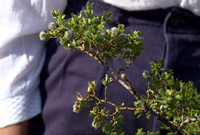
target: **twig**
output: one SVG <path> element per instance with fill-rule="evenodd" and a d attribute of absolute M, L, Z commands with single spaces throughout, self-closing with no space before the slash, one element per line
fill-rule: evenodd
<path fill-rule="evenodd" d="M 105 87 L 105 101 L 107 101 L 107 84 Z"/>
<path fill-rule="evenodd" d="M 118 75 L 121 71 L 123 71 L 127 69 L 132 65 L 134 61 L 130 61 L 132 62 L 128 62 L 126 66 L 122 68 L 120 68 L 117 72 Z"/>
<path fill-rule="evenodd" d="M 191 118 L 184 121 L 180 124 L 180 128 L 181 128 L 186 124 L 193 122 L 199 121 L 200 119 L 200 115 L 195 118 Z"/>

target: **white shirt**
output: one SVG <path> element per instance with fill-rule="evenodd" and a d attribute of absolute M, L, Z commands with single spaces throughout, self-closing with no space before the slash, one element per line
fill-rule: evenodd
<path fill-rule="evenodd" d="M 54 7 L 54 9 L 63 11 L 66 6 L 67 0 L 0 0 L 0 128 L 30 119 L 37 115 L 41 112 L 41 102 L 38 85 L 39 85 L 39 75 L 44 62 L 45 54 L 45 48 L 42 41 L 40 41 L 39 36 L 39 32 L 43 30 L 47 30 L 48 23 L 52 21 L 51 11 Z M 105 2 L 113 5 L 130 11 L 139 10 L 145 10 L 161 8 L 166 8 L 172 6 L 179 6 L 190 10 L 196 14 L 200 16 L 200 0 L 104 0 Z"/>
<path fill-rule="evenodd" d="M 51 10 L 54 9 L 63 11 L 66 6 L 66 0 L 0 0 L 0 128 L 9 125 L 24 121 L 29 119 L 37 115 L 41 112 L 41 101 L 39 91 L 39 76 L 44 62 L 45 54 L 45 47 L 42 42 L 39 38 L 39 32 L 42 30 L 46 30 L 49 22 L 53 21 L 53 17 L 51 15 Z"/>
<path fill-rule="evenodd" d="M 199 15 L 200 15 L 200 0 L 102 0 L 106 3 L 108 3 L 114 6 L 130 11 L 148 10 L 162 8 L 166 8 L 176 6 L 186 9 L 191 10 L 194 14 Z"/>

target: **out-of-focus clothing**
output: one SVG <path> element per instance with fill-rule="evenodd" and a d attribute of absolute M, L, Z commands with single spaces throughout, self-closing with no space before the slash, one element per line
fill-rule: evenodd
<path fill-rule="evenodd" d="M 45 48 L 44 43 L 40 40 L 38 35 L 41 30 L 46 30 L 49 22 L 53 21 L 53 17 L 51 15 L 51 11 L 54 7 L 54 9 L 63 11 L 66 6 L 66 0 L 5 0 L 7 1 L 1 0 L 0 3 L 0 69 L 0 128 L 27 120 L 41 113 L 41 100 L 39 88 L 40 78 L 39 78 L 42 67 L 44 62 L 45 56 Z"/>

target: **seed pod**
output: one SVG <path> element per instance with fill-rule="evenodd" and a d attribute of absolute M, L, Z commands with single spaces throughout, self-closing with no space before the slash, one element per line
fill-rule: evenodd
<path fill-rule="evenodd" d="M 41 31 L 39 35 L 40 40 L 44 41 L 45 39 L 46 41 L 45 35 L 47 34 L 43 31 Z"/>
<path fill-rule="evenodd" d="M 73 34 L 74 33 L 70 30 L 66 31 L 65 32 L 64 37 L 68 40 L 70 40 L 72 38 Z"/>
<path fill-rule="evenodd" d="M 115 36 L 117 36 L 118 32 L 118 28 L 114 27 L 112 27 L 111 30 L 111 34 Z"/>
<path fill-rule="evenodd" d="M 121 79 L 123 79 L 123 81 L 126 77 L 126 76 L 123 72 L 121 75 Z"/>
<path fill-rule="evenodd" d="M 150 76 L 148 71 L 146 70 L 144 70 L 142 74 L 143 78 L 148 79 Z"/>
<path fill-rule="evenodd" d="M 80 103 L 76 101 L 74 105 L 73 106 L 73 112 L 78 113 L 80 112 L 81 108 L 81 107 Z"/>
<path fill-rule="evenodd" d="M 48 25 L 48 29 L 53 31 L 55 28 L 55 23 L 54 22 L 50 22 Z"/>

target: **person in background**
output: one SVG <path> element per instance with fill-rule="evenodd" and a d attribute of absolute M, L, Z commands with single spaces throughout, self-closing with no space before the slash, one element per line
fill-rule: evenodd
<path fill-rule="evenodd" d="M 5 3 L 1 1 L 0 20 L 6 20 L 0 22 L 1 31 L 0 52 L 0 83 L 1 87 L 0 96 L 0 134 L 4 135 L 9 134 L 17 135 L 17 131 L 21 135 L 24 130 L 24 134 L 28 134 L 28 129 L 30 135 L 55 135 L 78 134 L 102 134 L 101 128 L 97 129 L 91 128 L 92 118 L 88 117 L 90 108 L 82 110 L 79 114 L 73 113 L 72 107 L 76 98 L 75 94 L 78 90 L 81 94 L 86 92 L 87 86 L 87 81 L 93 81 L 100 82 L 104 74 L 108 72 L 90 57 L 84 54 L 78 54 L 67 51 L 60 45 L 58 39 L 51 39 L 46 44 L 46 59 L 45 56 L 45 48 L 39 40 L 38 35 L 41 30 L 47 29 L 48 23 L 52 21 L 50 18 L 50 10 L 53 8 L 63 10 L 66 8 L 65 13 L 69 19 L 71 12 L 78 14 L 80 10 L 85 9 L 86 0 L 62 0 L 54 2 L 53 1 L 37 0 L 26 1 L 22 0 L 15 1 L 10 0 Z M 195 82 L 195 87 L 200 88 L 200 67 L 199 63 L 200 55 L 200 16 L 200 1 L 194 0 L 130 0 L 88 0 L 94 4 L 94 14 L 102 15 L 103 11 L 112 12 L 113 23 L 109 23 L 106 27 L 111 28 L 120 23 L 125 24 L 125 32 L 130 34 L 130 30 L 140 30 L 144 39 L 144 52 L 126 72 L 129 79 L 133 80 L 133 85 L 140 95 L 146 91 L 145 81 L 142 77 L 143 70 L 150 69 L 149 61 L 157 61 L 161 57 L 165 57 L 165 67 L 174 69 L 176 77 L 185 81 L 191 80 Z M 125 112 L 123 129 L 128 133 L 133 133 L 137 131 L 137 128 L 143 127 L 145 131 L 158 131 L 160 124 L 153 117 L 148 120 L 144 117 L 137 119 L 133 116 L 133 112 Z M 134 99 L 118 84 L 112 83 L 109 89 L 108 98 L 114 102 L 125 102 L 125 104 L 131 106 Z M 97 87 L 97 96 L 103 97 L 103 90 L 102 85 L 98 82 Z M 123 65 L 121 58 L 108 64 L 113 67 Z M 41 81 L 38 77 L 42 68 Z M 41 97 L 39 91 L 39 79 L 40 83 Z"/>

